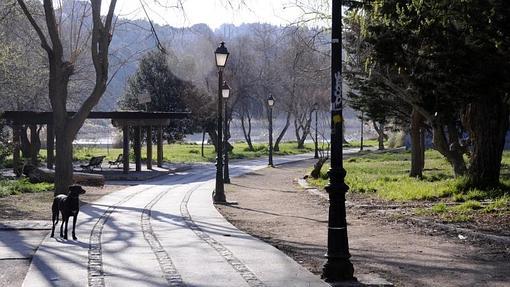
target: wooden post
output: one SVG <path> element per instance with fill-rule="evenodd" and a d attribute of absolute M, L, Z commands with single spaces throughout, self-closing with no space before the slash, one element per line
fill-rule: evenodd
<path fill-rule="evenodd" d="M 14 172 L 16 175 L 21 174 L 19 170 L 21 166 L 21 162 L 20 157 L 21 159 L 20 152 L 20 126 L 16 124 L 12 126 L 13 132 L 13 143 L 14 147 L 13 154 L 13 166 Z"/>
<path fill-rule="evenodd" d="M 141 128 L 140 126 L 136 126 L 135 128 L 134 139 L 134 143 L 135 161 L 136 171 L 139 172 L 142 170 L 141 165 L 142 165 L 141 160 Z"/>
<path fill-rule="evenodd" d="M 147 169 L 152 170 L 152 126 L 148 126 L 147 129 L 147 154 L 146 152 L 147 160 Z"/>
<path fill-rule="evenodd" d="M 158 167 L 162 167 L 163 161 L 163 133 L 162 126 L 158 126 L 157 139 L 157 165 Z"/>
<path fill-rule="evenodd" d="M 47 124 L 47 142 L 46 146 L 47 150 L 47 168 L 49 169 L 53 169 L 54 165 L 54 132 L 53 125 L 51 124 Z"/>
<path fill-rule="evenodd" d="M 126 174 L 129 172 L 129 155 L 130 151 L 129 142 L 129 126 L 125 125 L 123 127 L 123 173 Z"/>
<path fill-rule="evenodd" d="M 33 124 L 29 126 L 30 134 L 30 141 L 31 159 L 31 163 L 35 166 L 39 165 L 38 164 L 38 151 L 36 146 L 38 141 L 37 132 L 37 125 Z"/>

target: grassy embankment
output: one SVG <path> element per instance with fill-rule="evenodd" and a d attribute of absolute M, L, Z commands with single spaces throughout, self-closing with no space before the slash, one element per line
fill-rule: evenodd
<path fill-rule="evenodd" d="M 399 202 L 420 201 L 430 201 L 434 203 L 433 208 L 422 208 L 415 210 L 420 215 L 435 215 L 446 221 L 469 221 L 478 213 L 491 213 L 510 214 L 510 152 L 505 152 L 503 158 L 501 188 L 493 190 L 464 190 L 465 178 L 453 178 L 451 165 L 437 152 L 429 149 L 426 153 L 424 179 L 410 178 L 408 174 L 410 169 L 410 152 L 367 153 L 360 156 L 345 159 L 344 166 L 347 172 L 346 182 L 350 187 L 350 192 L 366 194 L 368 196 L 375 196 L 384 200 Z M 328 182 L 326 171 L 330 166 L 323 166 L 321 178 L 317 180 L 310 179 L 311 183 L 323 188 Z"/>

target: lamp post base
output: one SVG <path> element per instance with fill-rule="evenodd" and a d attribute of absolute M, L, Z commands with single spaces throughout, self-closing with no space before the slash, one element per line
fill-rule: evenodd
<path fill-rule="evenodd" d="M 337 256 L 326 255 L 327 261 L 324 265 L 322 274 L 321 278 L 325 280 L 325 281 L 329 283 L 340 282 L 355 282 L 358 280 L 354 276 L 354 269 L 352 264 L 348 258 L 344 258 Z"/>
<path fill-rule="evenodd" d="M 218 193 L 215 188 L 215 190 L 213 192 L 213 202 L 216 203 L 226 203 L 226 197 L 224 193 L 225 192 Z"/>

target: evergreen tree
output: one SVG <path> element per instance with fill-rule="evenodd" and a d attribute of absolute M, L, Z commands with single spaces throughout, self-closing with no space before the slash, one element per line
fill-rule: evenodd
<path fill-rule="evenodd" d="M 198 92 L 191 82 L 184 81 L 177 77 L 171 70 L 166 59 L 166 55 L 158 51 L 154 51 L 147 54 L 141 59 L 138 70 L 128 81 L 128 85 L 127 90 L 120 104 L 123 109 L 156 112 L 176 112 L 189 111 L 190 107 L 186 102 L 196 100 Z M 191 120 L 187 119 L 188 120 L 172 121 L 170 125 L 164 128 L 164 138 L 169 142 L 182 140 L 184 135 L 191 132 L 193 127 Z M 150 102 L 146 103 L 140 103 L 139 97 L 150 96 Z"/>

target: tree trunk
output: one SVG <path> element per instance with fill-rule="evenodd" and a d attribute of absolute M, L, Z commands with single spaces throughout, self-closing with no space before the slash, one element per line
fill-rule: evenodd
<path fill-rule="evenodd" d="M 343 129 L 342 136 L 342 142 L 344 145 L 348 145 L 350 143 L 346 140 L 345 136 L 346 132 L 345 134 L 345 121 L 343 121 L 342 124 L 342 131 Z"/>
<path fill-rule="evenodd" d="M 251 117 L 248 113 L 247 116 L 246 115 L 248 127 L 246 129 L 245 123 L 245 119 L 244 114 L 245 114 L 244 112 L 241 116 L 241 125 L 244 137 L 248 146 L 249 151 L 254 151 L 253 142 L 252 144 L 251 135 L 252 125 L 251 121 Z"/>
<path fill-rule="evenodd" d="M 290 123 L 291 113 L 289 112 L 287 113 L 286 122 L 283 129 L 282 130 L 276 140 L 273 147 L 273 151 L 277 152 L 281 150 L 279 150 L 279 145 L 286 133 L 290 125 Z"/>
<path fill-rule="evenodd" d="M 55 159 L 55 195 L 68 193 L 68 187 L 72 184 L 73 170 L 73 148 L 72 143 L 76 133 L 72 128 L 70 124 L 71 120 L 67 114 L 66 103 L 68 95 L 68 89 L 69 79 L 73 70 L 66 70 L 64 64 L 58 58 L 50 59 L 50 68 L 49 91 L 53 113 L 53 122 L 55 129 L 55 150 L 56 154 Z"/>
<path fill-rule="evenodd" d="M 302 145 L 301 141 L 300 132 L 301 126 L 300 126 L 298 121 L 296 117 L 296 115 L 294 121 L 295 135 L 297 144 L 297 148 L 299 149 L 302 148 L 303 143 Z"/>
<path fill-rule="evenodd" d="M 217 142 L 218 136 L 215 129 L 208 129 L 210 128 L 206 129 L 207 133 L 209 136 L 212 142 L 214 147 L 214 151 L 217 151 Z"/>
<path fill-rule="evenodd" d="M 310 175 L 312 178 L 317 179 L 320 177 L 320 173 L 322 168 L 324 164 L 329 158 L 327 157 L 321 157 L 314 165 L 314 167 Z"/>
<path fill-rule="evenodd" d="M 299 149 L 303 149 L 304 147 L 304 142 L 305 136 L 304 138 L 304 133 L 303 131 L 303 136 L 300 136 L 299 131 L 298 127 L 297 129 L 296 127 L 295 132 L 297 143 L 297 148 Z M 296 120 L 295 123 L 296 125 Z"/>
<path fill-rule="evenodd" d="M 378 150 L 383 150 L 385 149 L 384 144 L 385 137 L 384 130 L 384 124 L 382 123 L 379 124 L 379 127 L 375 121 L 373 121 L 373 125 L 378 135 Z"/>
<path fill-rule="evenodd" d="M 36 165 L 38 164 L 38 157 L 41 147 L 40 133 L 41 127 L 38 128 L 34 123 L 29 125 L 23 126 L 21 133 L 21 145 L 22 157 L 26 159 L 30 159 L 31 164 Z M 30 131 L 30 137 L 27 135 Z"/>
<path fill-rule="evenodd" d="M 310 129 L 312 120 L 312 116 L 313 110 L 307 115 L 303 115 L 303 118 L 299 119 L 295 115 L 295 131 L 297 142 L 297 148 L 299 149 L 303 149 L 305 148 L 304 143 L 310 132 Z"/>
<path fill-rule="evenodd" d="M 425 153 L 424 138 L 423 140 L 424 133 L 422 133 L 424 117 L 417 111 L 413 109 L 411 116 L 411 130 L 410 134 L 411 138 L 411 166 L 410 177 L 416 177 L 421 178 L 423 177 L 423 173 L 425 158 Z"/>
<path fill-rule="evenodd" d="M 297 148 L 300 149 L 304 149 L 305 147 L 304 145 L 306 137 L 302 137 L 298 142 Z"/>
<path fill-rule="evenodd" d="M 32 151 L 29 137 L 28 136 L 28 125 L 23 125 L 21 130 L 20 139 L 20 146 L 22 157 L 23 158 L 31 158 L 32 154 L 31 153 Z"/>
<path fill-rule="evenodd" d="M 67 194 L 69 185 L 73 184 L 72 183 L 73 171 L 73 148 L 72 144 L 74 136 L 73 137 L 72 133 L 65 128 L 58 128 L 61 124 L 56 124 L 57 128 L 55 133 L 56 137 L 56 146 L 55 169 L 55 195 L 62 194 Z"/>
<path fill-rule="evenodd" d="M 458 139 L 457 131 L 453 130 L 449 132 L 449 140 L 447 140 L 444 129 L 442 123 L 438 122 L 433 122 L 433 140 L 435 149 L 441 153 L 448 161 L 452 165 L 454 172 L 454 176 L 457 177 L 465 175 L 467 171 L 466 165 L 463 158 L 463 151 L 459 148 L 454 147 L 459 146 Z M 457 142 L 452 140 L 457 139 Z"/>
<path fill-rule="evenodd" d="M 489 95 L 482 98 L 477 102 L 470 104 L 466 110 L 465 119 L 465 123 L 468 129 L 472 146 L 472 154 L 468 174 L 470 186 L 476 188 L 484 189 L 498 186 L 501 167 L 502 154 L 509 123 L 509 107 L 498 97 Z"/>
<path fill-rule="evenodd" d="M 41 146 L 40 133 L 41 127 L 38 128 L 36 124 L 29 126 L 31 135 L 30 138 L 30 144 L 31 162 L 32 164 L 37 166 L 38 164 L 38 157 Z"/>

